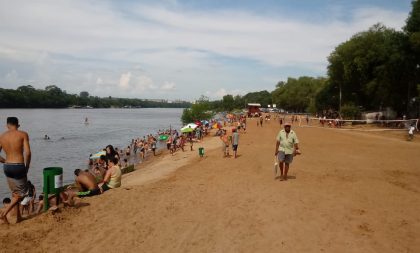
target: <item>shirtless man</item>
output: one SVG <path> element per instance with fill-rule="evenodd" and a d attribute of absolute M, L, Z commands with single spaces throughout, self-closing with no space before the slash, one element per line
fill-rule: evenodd
<path fill-rule="evenodd" d="M 76 175 L 75 181 L 78 186 L 80 191 L 74 191 L 73 189 L 69 188 L 64 192 L 60 193 L 60 197 L 64 203 L 70 206 L 72 206 L 75 204 L 74 199 L 76 197 L 82 198 L 87 197 L 89 197 L 101 194 L 101 192 L 97 183 L 97 181 L 95 177 L 92 173 L 80 170 L 81 169 L 77 169 L 74 171 L 75 177 Z"/>
<path fill-rule="evenodd" d="M 101 194 L 97 183 L 95 178 L 91 173 L 82 171 L 83 170 L 77 169 L 73 172 L 76 176 L 75 182 L 80 186 L 82 191 L 78 192 L 75 193 L 76 196 L 81 197 L 87 197 Z"/>
<path fill-rule="evenodd" d="M 12 192 L 12 199 L 10 204 L 4 211 L 0 213 L 0 218 L 7 222 L 6 215 L 14 208 L 18 208 L 18 203 L 28 194 L 27 173 L 30 167 L 31 153 L 29 142 L 29 137 L 27 133 L 19 130 L 19 123 L 17 117 L 7 117 L 7 131 L 0 136 L 0 153 L 3 148 L 7 158 L 0 157 L 0 162 L 4 164 L 4 172 L 6 176 L 9 187 Z M 17 209 L 17 221 L 21 220 L 20 213 Z"/>
<path fill-rule="evenodd" d="M 229 157 L 229 141 L 226 130 L 223 130 L 223 132 L 221 136 L 220 135 L 221 142 L 222 140 L 223 154 L 223 158 Z"/>

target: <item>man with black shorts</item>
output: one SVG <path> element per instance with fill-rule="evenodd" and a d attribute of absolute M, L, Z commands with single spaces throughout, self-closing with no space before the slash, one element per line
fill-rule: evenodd
<path fill-rule="evenodd" d="M 75 169 L 74 173 L 76 177 L 75 182 L 81 187 L 81 191 L 80 191 L 75 194 L 79 197 L 86 197 L 98 195 L 101 193 L 95 177 L 90 172 L 86 172 L 79 169 Z"/>
<path fill-rule="evenodd" d="M 101 193 L 96 179 L 92 173 L 80 170 L 81 169 L 77 169 L 74 171 L 75 177 L 76 175 L 75 181 L 79 188 L 79 191 L 74 192 L 73 190 L 69 189 L 64 192 L 61 193 L 60 196 L 64 202 L 70 205 L 73 205 L 74 198 L 77 197 L 81 198 L 94 196 L 96 195 L 100 195 Z"/>
<path fill-rule="evenodd" d="M 291 128 L 291 123 L 284 123 L 284 129 L 280 130 L 277 136 L 276 140 L 276 144 L 275 155 L 278 159 L 281 173 L 280 177 L 280 181 L 287 180 L 287 176 L 289 169 L 289 167 L 293 160 L 293 156 L 300 154 L 300 151 L 298 145 L 299 142 L 296 134 Z M 274 176 L 277 178 L 277 175 Z"/>
<path fill-rule="evenodd" d="M 31 152 L 29 142 L 29 137 L 27 133 L 17 129 L 20 127 L 17 117 L 7 117 L 7 128 L 9 129 L 0 136 L 0 153 L 3 148 L 7 158 L 0 157 L 0 162 L 4 163 L 4 172 L 6 176 L 9 187 L 12 192 L 12 199 L 10 205 L 0 214 L 0 218 L 7 222 L 6 215 L 14 208 L 18 208 L 18 204 L 23 198 L 27 196 L 29 190 L 27 180 L 27 174 L 29 169 L 31 158 Z M 19 210 L 17 213 L 17 221 L 19 222 L 21 218 Z"/>

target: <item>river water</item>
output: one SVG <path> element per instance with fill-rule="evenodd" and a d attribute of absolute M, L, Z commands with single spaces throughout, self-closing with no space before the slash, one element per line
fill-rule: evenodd
<path fill-rule="evenodd" d="M 120 148 L 128 146 L 132 139 L 149 134 L 156 134 L 159 129 L 169 129 L 170 125 L 174 129 L 179 129 L 181 125 L 180 119 L 183 109 L 151 109 L 0 109 L 0 131 L 6 130 L 6 117 L 15 116 L 19 118 L 21 129 L 29 133 L 32 156 L 32 163 L 27 177 L 36 187 L 38 193 L 42 192 L 42 170 L 46 167 L 62 167 L 64 171 L 64 183 L 69 183 L 74 180 L 73 171 L 77 168 L 85 168 L 88 161 L 89 154 L 95 153 L 109 144 Z M 1 170 L 0 177 L 0 198 L 11 195 L 4 174 Z M 45 135 L 49 136 L 51 140 L 44 140 Z M 87 116 L 89 124 L 84 124 Z M 4 151 L 0 154 L 5 157 Z"/>

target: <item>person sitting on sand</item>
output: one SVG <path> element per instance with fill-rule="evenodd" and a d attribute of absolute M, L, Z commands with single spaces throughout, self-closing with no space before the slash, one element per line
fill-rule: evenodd
<path fill-rule="evenodd" d="M 100 189 L 102 192 L 111 189 L 117 188 L 121 186 L 121 175 L 122 175 L 120 167 L 118 165 L 118 159 L 114 158 L 113 158 L 109 160 L 108 165 L 108 169 L 105 175 L 103 182 L 99 184 Z"/>
<path fill-rule="evenodd" d="M 75 193 L 75 196 L 82 197 L 86 197 L 98 195 L 101 193 L 95 177 L 89 172 L 86 172 L 79 169 L 74 170 L 75 177 L 76 175 L 75 181 L 78 185 L 81 191 Z"/>
<path fill-rule="evenodd" d="M 44 195 L 40 194 L 38 198 L 37 207 L 35 211 L 35 214 L 40 214 L 44 207 Z M 56 201 L 57 199 L 55 195 L 52 195 L 48 197 L 48 198 L 50 209 L 50 210 L 54 210 L 57 209 L 57 205 Z M 62 193 L 60 197 L 62 202 L 68 204 L 68 201 L 64 201 L 63 197 L 68 198 L 67 196 L 62 196 L 66 194 Z"/>
<path fill-rule="evenodd" d="M 97 166 L 102 169 L 106 170 L 108 166 L 108 160 L 106 156 L 105 155 L 101 155 L 99 159 L 98 160 Z"/>
<path fill-rule="evenodd" d="M 106 169 L 102 167 L 96 166 L 92 169 L 88 171 L 95 177 L 97 183 L 102 182 L 105 174 L 106 173 Z"/>

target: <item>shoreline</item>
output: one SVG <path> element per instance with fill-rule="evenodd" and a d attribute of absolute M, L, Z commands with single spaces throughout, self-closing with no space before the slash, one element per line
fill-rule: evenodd
<path fill-rule="evenodd" d="M 149 154 L 145 161 L 143 161 L 135 165 L 135 169 L 134 171 L 123 175 L 122 180 L 122 187 L 136 186 L 159 181 L 169 176 L 180 168 L 189 164 L 195 159 L 205 159 L 206 155 L 202 158 L 198 157 L 198 147 L 204 147 L 205 152 L 213 150 L 219 147 L 220 141 L 217 136 L 213 136 L 214 133 L 213 128 L 206 137 L 205 135 L 202 141 L 194 142 L 193 151 L 190 151 L 190 147 L 187 143 L 184 148 L 185 152 L 179 149 L 172 156 L 165 147 L 157 151 L 161 153 L 159 153 L 155 156 Z"/>

